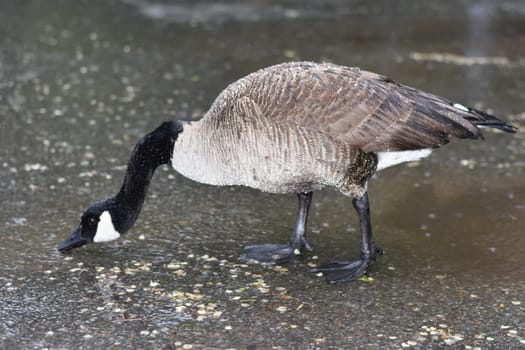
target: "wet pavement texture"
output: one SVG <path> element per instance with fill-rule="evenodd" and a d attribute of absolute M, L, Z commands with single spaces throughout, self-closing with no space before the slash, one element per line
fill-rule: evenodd
<path fill-rule="evenodd" d="M 166 349 L 236 348 L 240 349 L 411 348 L 525 348 L 525 3 L 521 1 L 396 1 L 309 1 L 178 2 L 133 0 L 113 1 L 0 1 L 0 349 Z M 521 128 L 515 136 L 485 131 L 486 141 L 455 141 L 418 164 L 403 165 L 378 173 L 369 184 L 375 240 L 386 252 L 369 271 L 370 280 L 330 286 L 307 268 L 335 258 L 350 259 L 359 254 L 358 222 L 349 199 L 330 189 L 314 194 L 308 236 L 316 250 L 291 265 L 280 267 L 241 264 L 236 260 L 245 244 L 287 241 L 295 220 L 296 196 L 277 196 L 243 188 L 217 188 L 191 182 L 166 167 L 158 169 L 138 223 L 124 239 L 105 244 L 92 244 L 62 256 L 55 248 L 75 228 L 85 207 L 116 192 L 119 187 L 133 143 L 166 119 L 199 119 L 223 87 L 242 76 L 264 66 L 291 60 L 329 61 L 379 72 L 401 82 L 495 114 Z"/>

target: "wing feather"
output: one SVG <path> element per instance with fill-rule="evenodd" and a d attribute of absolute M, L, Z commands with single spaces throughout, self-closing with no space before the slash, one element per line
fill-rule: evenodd
<path fill-rule="evenodd" d="M 327 134 L 334 138 L 360 148 L 366 152 L 396 151 L 438 147 L 449 142 L 449 137 L 478 139 L 482 135 L 476 125 L 481 125 L 499 128 L 512 133 L 516 129 L 493 116 L 451 102 L 445 99 L 398 83 L 384 76 L 358 69 L 330 64 L 320 64 L 304 62 L 297 62 L 272 66 L 251 74 L 231 85 L 219 96 L 210 110 L 229 103 L 223 101 L 247 96 L 256 103 L 267 120 L 273 123 L 288 124 Z"/>

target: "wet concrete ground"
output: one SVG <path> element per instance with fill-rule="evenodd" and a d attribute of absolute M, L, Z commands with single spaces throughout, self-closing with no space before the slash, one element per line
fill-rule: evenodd
<path fill-rule="evenodd" d="M 0 349 L 117 349 L 226 348 L 267 349 L 364 348 L 381 349 L 420 348 L 525 348 L 525 132 L 525 4 L 521 1 L 483 1 L 395 2 L 328 1 L 324 2 L 148 2 L 140 0 L 114 1 L 1 1 L 0 10 Z M 93 244 L 63 256 L 54 250 L 76 225 L 81 213 L 91 203 L 118 191 L 131 147 L 140 137 L 166 119 L 198 119 L 225 85 L 257 68 L 288 60 L 330 61 L 380 72 L 404 83 L 492 112 L 522 128 L 514 135 L 486 132 L 486 141 L 454 142 L 417 165 L 398 166 L 378 174 L 370 183 L 373 223 L 377 242 L 386 252 L 368 274 L 374 281 L 332 285 L 307 271 L 309 266 L 335 258 L 348 259 L 357 256 L 359 244 L 357 221 L 350 200 L 329 189 L 314 195 L 308 234 L 316 250 L 303 260 L 282 268 L 238 264 L 237 257 L 246 243 L 286 242 L 295 219 L 296 197 L 264 194 L 245 188 L 218 188 L 196 184 L 163 167 L 156 175 L 140 220 L 125 239 L 106 244 Z"/>

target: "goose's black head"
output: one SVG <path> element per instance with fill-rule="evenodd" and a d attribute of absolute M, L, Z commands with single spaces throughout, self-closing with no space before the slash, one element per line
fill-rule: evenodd
<path fill-rule="evenodd" d="M 113 240 L 118 238 L 133 224 L 124 222 L 132 220 L 122 220 L 123 215 L 122 210 L 116 203 L 115 198 L 111 198 L 104 201 L 96 203 L 89 207 L 83 214 L 79 225 L 71 234 L 68 239 L 64 241 L 58 246 L 58 250 L 62 252 L 77 248 L 91 242 L 104 242 Z"/>
<path fill-rule="evenodd" d="M 178 136 L 183 130 L 182 124 L 176 121 L 169 121 L 163 123 L 156 129 L 143 137 L 135 146 L 130 157 L 125 177 L 121 188 L 117 195 L 101 202 L 96 203 L 87 209 L 82 216 L 79 226 L 71 233 L 70 237 L 58 246 L 58 250 L 62 252 L 85 245 L 90 242 L 104 242 L 116 239 L 129 230 L 137 219 L 142 207 L 150 181 L 156 168 L 161 165 L 170 163 L 174 145 Z"/>

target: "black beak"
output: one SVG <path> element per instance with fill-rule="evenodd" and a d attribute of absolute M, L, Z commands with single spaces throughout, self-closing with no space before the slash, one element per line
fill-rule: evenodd
<path fill-rule="evenodd" d="M 80 233 L 81 233 L 80 227 L 73 231 L 69 238 L 64 241 L 58 246 L 58 251 L 63 252 L 76 248 L 80 247 L 89 242 L 85 239 L 81 237 Z"/>

